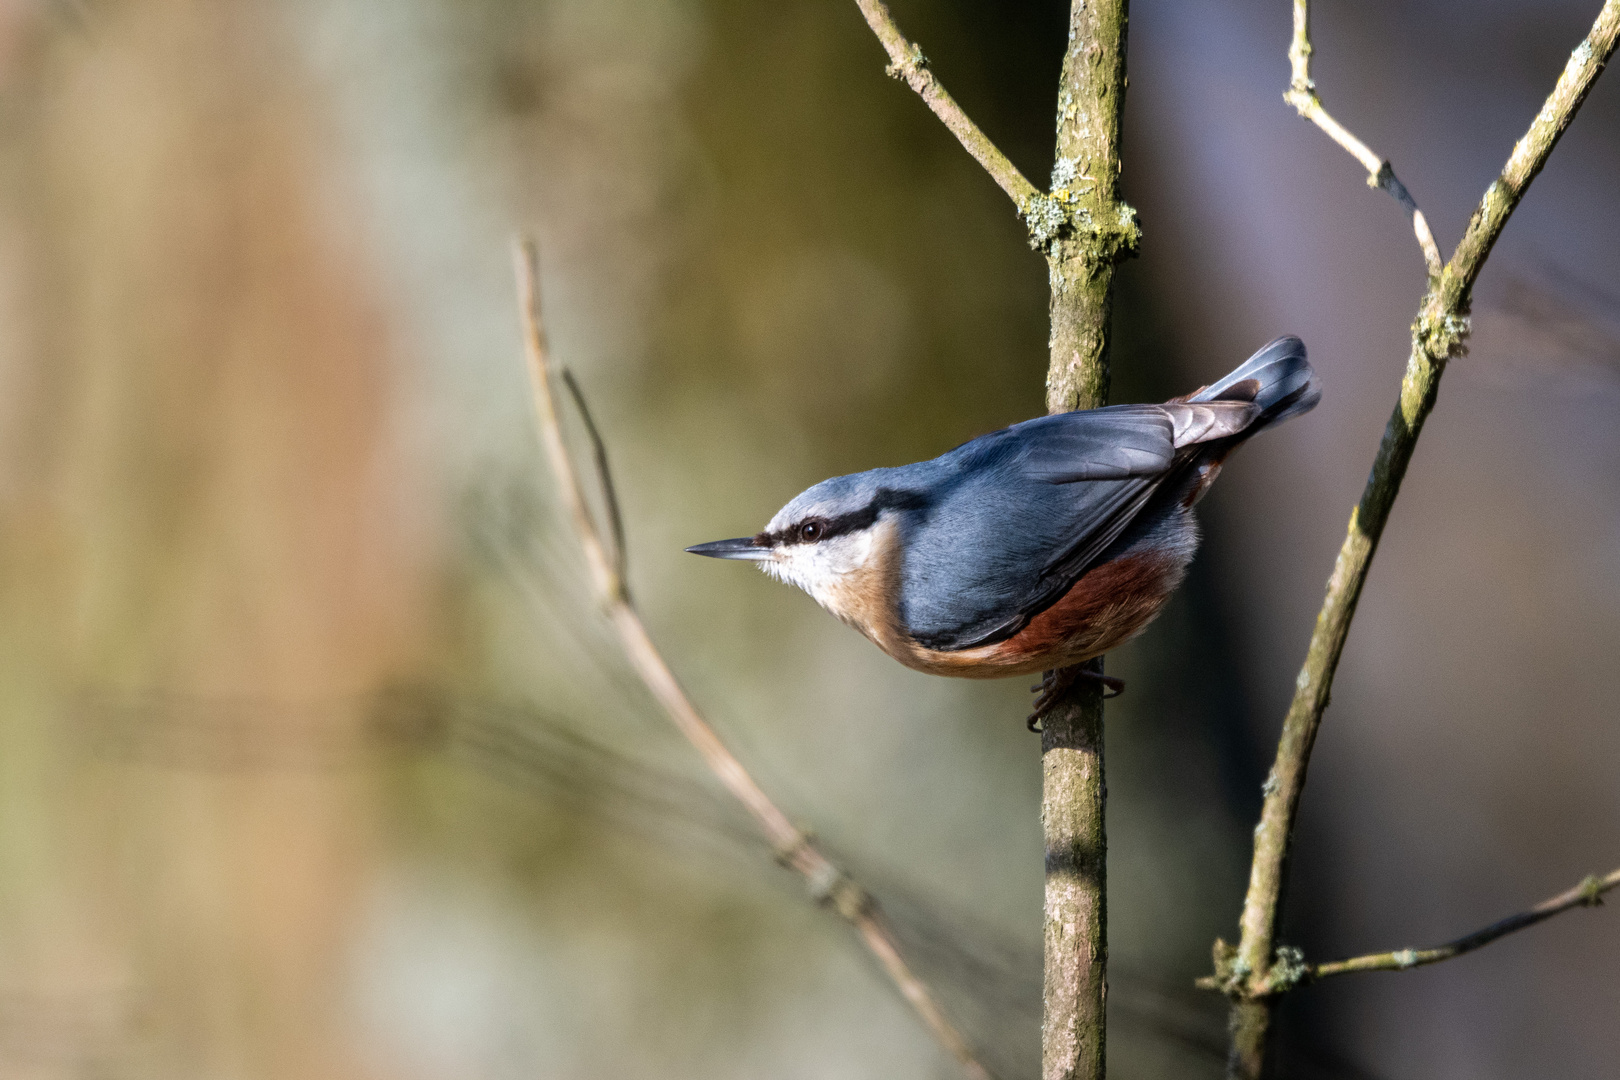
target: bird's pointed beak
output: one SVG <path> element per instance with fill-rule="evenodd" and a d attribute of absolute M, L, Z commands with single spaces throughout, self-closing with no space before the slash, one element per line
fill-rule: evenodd
<path fill-rule="evenodd" d="M 752 536 L 718 541 L 687 547 L 686 552 L 715 558 L 754 561 L 766 561 L 772 557 L 772 548 L 759 545 Z"/>

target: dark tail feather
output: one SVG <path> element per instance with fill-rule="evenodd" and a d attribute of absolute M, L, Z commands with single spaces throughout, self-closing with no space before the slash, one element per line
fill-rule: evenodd
<path fill-rule="evenodd" d="M 1245 437 L 1271 425 L 1308 411 L 1316 406 L 1321 396 L 1320 384 L 1306 357 L 1306 347 L 1299 338 L 1289 335 L 1280 337 L 1263 347 L 1243 364 L 1220 380 L 1190 397 L 1190 401 L 1243 400 L 1257 403 L 1263 411 L 1244 433 Z"/>

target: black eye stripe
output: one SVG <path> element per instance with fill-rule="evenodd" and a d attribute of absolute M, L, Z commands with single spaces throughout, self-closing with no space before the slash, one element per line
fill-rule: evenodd
<path fill-rule="evenodd" d="M 871 503 L 862 509 L 830 517 L 814 515 L 775 532 L 762 532 L 755 537 L 755 543 L 760 546 L 774 546 L 782 544 L 818 543 L 870 527 L 884 509 L 918 509 L 926 505 L 926 498 L 918 493 L 881 488 L 876 493 Z M 801 535 L 801 530 L 811 522 L 820 526 L 820 532 L 811 539 Z"/>

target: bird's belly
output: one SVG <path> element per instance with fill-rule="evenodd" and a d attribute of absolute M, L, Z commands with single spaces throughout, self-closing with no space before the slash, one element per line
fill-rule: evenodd
<path fill-rule="evenodd" d="M 887 650 L 908 667 L 935 674 L 973 678 L 995 678 L 1025 675 L 1081 662 L 1111 650 L 1141 632 L 1158 613 L 1184 575 L 1187 561 L 1176 554 L 1151 549 L 1123 555 L 1083 574 L 1063 597 L 1032 618 L 1016 635 L 994 644 L 956 651 L 931 650 L 911 642 L 907 648 Z"/>

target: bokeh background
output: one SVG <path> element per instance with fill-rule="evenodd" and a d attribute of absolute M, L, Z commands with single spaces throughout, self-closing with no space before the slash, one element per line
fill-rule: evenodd
<path fill-rule="evenodd" d="M 1041 873 L 1038 758 L 1025 685 L 934 680 L 901 669 L 794 591 L 680 548 L 757 529 L 790 495 L 829 474 L 915 460 L 1041 410 L 1045 273 L 1000 193 L 900 83 L 851 3 L 804 0 L 7 0 L 0 26 L 0 1078 L 954 1077 L 955 1073 L 847 930 L 777 866 L 631 678 L 591 599 L 534 444 L 512 297 L 507 237 L 536 234 L 555 354 L 577 374 L 610 445 L 628 529 L 632 588 L 674 668 L 765 786 L 876 891 L 953 1014 L 1006 1078 L 1037 1074 Z M 1245 448 L 1204 505 L 1208 542 L 1191 580 L 1151 632 L 1110 659 L 1131 688 L 1108 712 L 1113 1074 L 1124 1077 L 1220 1075 L 1222 1002 L 1190 989 L 1240 905 L 1260 784 L 1328 570 L 1394 396 L 1424 272 L 1403 216 L 1344 153 L 1284 107 L 1288 4 L 1137 2 L 1131 29 L 1125 187 L 1147 230 L 1141 257 L 1122 271 L 1114 400 L 1158 400 L 1211 379 L 1283 331 L 1304 336 L 1327 389 L 1319 410 Z M 1285 937 L 1315 958 L 1444 940 L 1620 863 L 1620 87 L 1610 73 L 1513 219 L 1480 284 L 1471 354 L 1453 364 L 1369 581 L 1306 791 Z M 1620 1045 L 1620 922 L 1578 911 L 1456 962 L 1405 974 L 1352 976 L 1297 994 L 1283 1020 L 1286 1076 L 1410 1077 L 1611 1076 Z M 1315 71 L 1329 108 L 1396 165 L 1447 249 L 1597 11 L 1597 0 L 1320 0 Z M 1046 176 L 1066 4 L 896 0 L 895 13 L 954 94 L 1033 179 Z"/>

